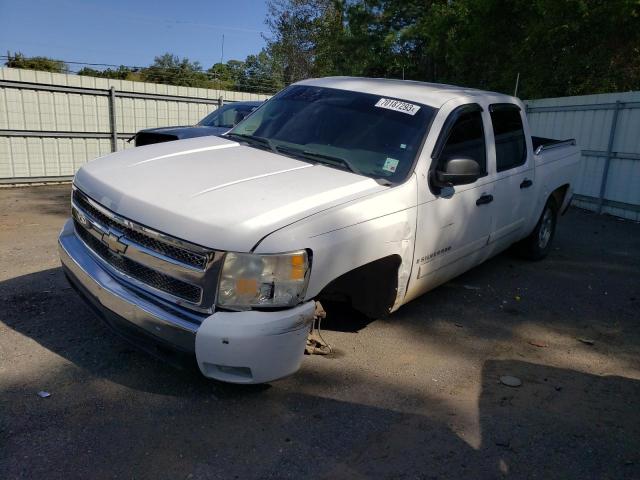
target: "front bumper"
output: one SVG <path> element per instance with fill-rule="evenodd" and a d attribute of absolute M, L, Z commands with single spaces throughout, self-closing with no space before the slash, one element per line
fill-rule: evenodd
<path fill-rule="evenodd" d="M 209 316 L 196 316 L 191 312 L 167 304 L 115 279 L 75 234 L 72 221 L 67 221 L 59 237 L 59 249 L 62 266 L 71 283 L 81 295 L 108 324 L 129 339 L 140 339 L 144 345 L 153 342 L 180 352 L 195 355 L 201 372 L 207 377 L 234 383 L 264 383 L 292 374 L 298 369 L 302 360 L 307 336 L 315 308 L 314 302 L 310 301 L 290 309 L 273 312 L 217 312 Z"/>

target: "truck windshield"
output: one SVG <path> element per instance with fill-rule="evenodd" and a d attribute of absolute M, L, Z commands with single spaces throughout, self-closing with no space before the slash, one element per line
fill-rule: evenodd
<path fill-rule="evenodd" d="M 266 103 L 252 115 L 237 125 L 227 136 L 259 148 L 266 148 L 307 161 L 350 171 L 388 183 L 402 182 L 410 173 L 424 137 L 436 110 L 425 105 L 389 97 L 335 89 L 297 85 L 285 89 Z"/>

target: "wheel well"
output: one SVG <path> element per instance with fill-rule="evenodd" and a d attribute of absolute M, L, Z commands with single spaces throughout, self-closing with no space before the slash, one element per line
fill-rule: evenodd
<path fill-rule="evenodd" d="M 399 255 L 390 255 L 354 269 L 331 281 L 318 295 L 318 299 L 333 302 L 348 302 L 356 310 L 371 318 L 379 318 L 388 315 L 396 300 L 398 284 L 398 269 L 402 260 Z"/>
<path fill-rule="evenodd" d="M 561 208 L 565 199 L 565 197 L 569 188 L 569 184 L 565 184 L 565 185 L 559 187 L 553 191 L 550 195 L 554 200 L 558 209 L 562 209 Z"/>

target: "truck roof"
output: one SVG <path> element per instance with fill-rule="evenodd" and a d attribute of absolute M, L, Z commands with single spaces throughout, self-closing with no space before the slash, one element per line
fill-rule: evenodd
<path fill-rule="evenodd" d="M 440 107 L 449 100 L 463 96 L 468 97 L 490 97 L 494 101 L 504 101 L 510 103 L 517 102 L 516 98 L 508 95 L 475 89 L 450 85 L 407 80 L 377 78 L 345 77 L 329 77 L 303 80 L 295 84 L 300 85 L 306 85 L 360 92 L 403 99 L 435 107 Z"/>

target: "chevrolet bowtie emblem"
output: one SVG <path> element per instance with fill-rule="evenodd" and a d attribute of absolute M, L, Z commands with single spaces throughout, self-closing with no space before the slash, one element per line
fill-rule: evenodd
<path fill-rule="evenodd" d="M 88 222 L 85 215 L 80 211 L 79 210 L 75 210 L 76 218 L 80 224 L 86 228 L 87 228 L 88 224 Z"/>
<path fill-rule="evenodd" d="M 121 241 L 122 235 L 118 235 L 111 231 L 102 235 L 102 239 L 103 243 L 105 243 L 109 250 L 115 253 L 124 254 L 127 248 L 127 244 Z"/>

